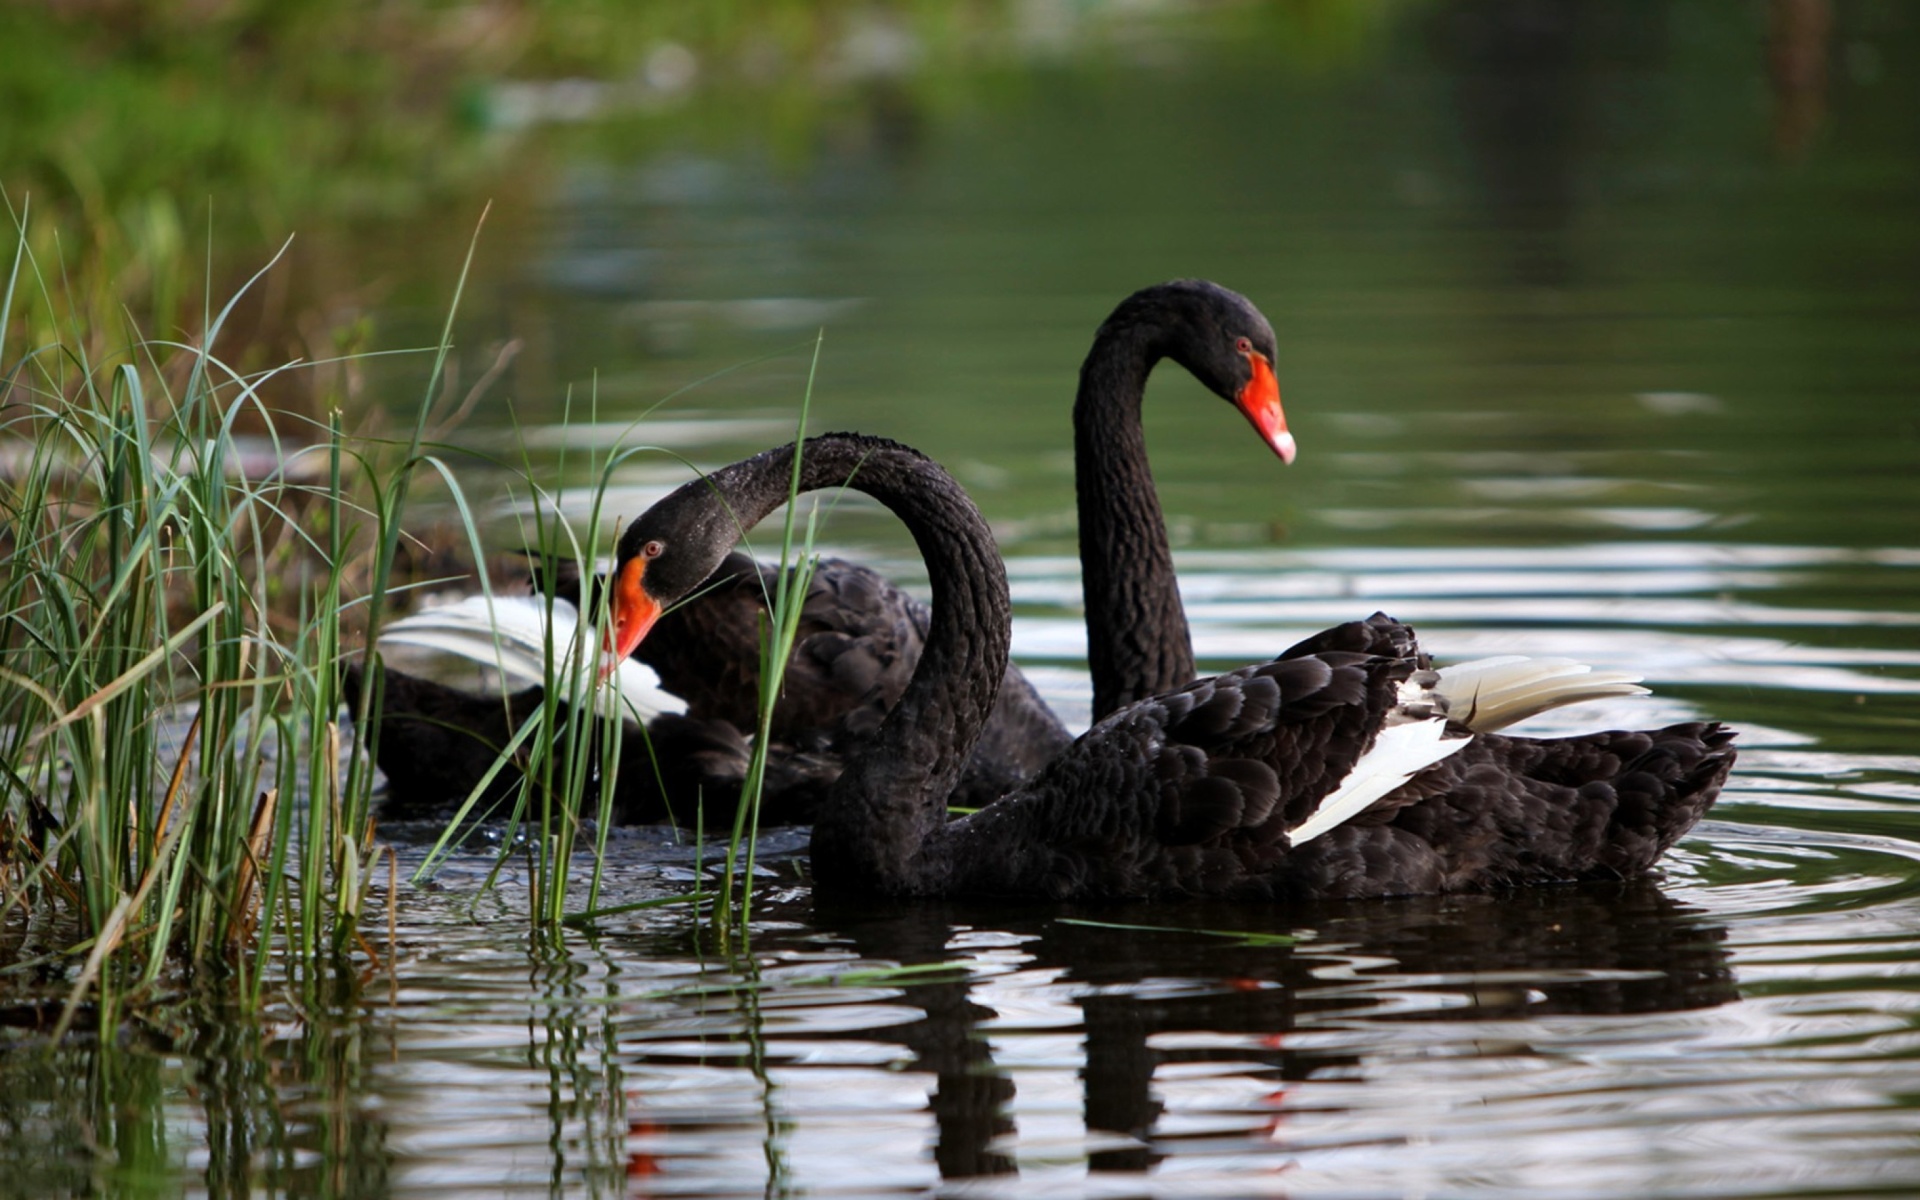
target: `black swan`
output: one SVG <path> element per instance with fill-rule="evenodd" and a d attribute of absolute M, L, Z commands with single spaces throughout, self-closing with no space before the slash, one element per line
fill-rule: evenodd
<path fill-rule="evenodd" d="M 1237 408 L 1283 462 L 1295 457 L 1274 372 L 1276 342 L 1267 319 L 1242 295 L 1204 280 L 1179 280 L 1142 289 L 1122 301 L 1099 327 L 1081 370 L 1073 413 L 1080 542 L 1095 715 L 1189 681 L 1196 671 L 1163 519 L 1148 465 L 1140 415 L 1148 377 L 1159 361 L 1169 357 Z M 850 747 L 870 736 L 912 675 L 928 625 L 927 608 L 866 567 L 825 559 L 813 577 L 771 732 L 786 771 L 768 818 L 804 819 Z M 746 765 L 746 737 L 757 723 L 759 629 L 777 570 L 731 553 L 690 600 L 663 617 L 657 633 L 635 652 L 685 710 L 650 721 L 668 802 L 677 812 L 696 795 L 723 798 L 737 789 Z M 389 777 L 389 809 L 427 813 L 465 796 L 494 761 L 494 750 L 542 699 L 537 688 L 507 698 L 474 696 L 393 670 L 387 672 L 379 760 Z M 982 805 L 1027 780 L 1070 739 L 1018 669 L 1012 668 L 951 799 L 958 805 Z M 494 632 L 511 610 L 475 597 L 452 609 L 429 610 L 389 627 L 389 640 L 426 642 L 487 664 L 495 659 Z M 585 590 L 574 563 L 535 568 L 557 596 L 579 608 Z M 660 798 L 633 791 L 620 806 L 629 821 L 664 817 Z M 526 642 L 536 678 L 542 637 L 536 628 Z"/>
<path fill-rule="evenodd" d="M 1713 803 L 1734 759 L 1732 730 L 1711 722 L 1549 739 L 1510 738 L 1447 719 L 1449 700 L 1406 627 L 1381 614 L 1319 633 L 1271 662 L 1192 682 L 1112 711 L 1020 788 L 970 816 L 948 821 L 947 800 L 991 708 L 1007 662 L 1010 616 L 1005 572 L 988 529 L 963 490 L 935 463 L 899 443 L 844 433 L 810 439 L 801 448 L 801 489 L 847 486 L 873 496 L 903 519 L 925 558 L 935 594 L 926 642 L 911 680 L 874 735 L 850 755 L 815 816 L 811 863 L 818 888 L 906 896 L 995 896 L 1088 899 L 1206 895 L 1259 898 L 1356 897 L 1452 891 L 1641 874 Z M 740 534 L 786 499 L 795 448 L 782 446 L 677 489 L 634 522 L 619 540 L 614 622 L 621 646 L 641 641 L 659 614 L 706 579 Z"/>

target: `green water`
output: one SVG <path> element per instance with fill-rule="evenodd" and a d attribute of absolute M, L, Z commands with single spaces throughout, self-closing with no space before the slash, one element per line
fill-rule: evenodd
<path fill-rule="evenodd" d="M 1592 7 L 1514 11 L 1410 11 L 1382 24 L 1350 59 L 1303 71 L 1263 47 L 1280 32 L 1250 12 L 1162 45 L 980 71 L 963 103 L 879 92 L 797 161 L 777 158 L 751 133 L 621 157 L 616 134 L 553 130 L 547 195 L 516 227 L 491 231 L 492 274 L 469 307 L 468 344 L 516 335 L 528 348 L 474 425 L 541 419 L 596 386 L 604 415 L 627 417 L 692 381 L 826 333 L 815 427 L 855 427 L 905 438 L 965 472 L 987 511 L 1040 551 L 1071 545 L 1064 412 L 1090 331 L 1119 296 L 1156 279 L 1201 274 L 1245 291 L 1273 318 L 1301 462 L 1283 477 L 1223 415 L 1199 412 L 1188 380 L 1162 379 L 1148 411 L 1162 495 L 1196 545 L 1280 539 L 1296 545 L 1454 541 L 1549 544 L 1590 531 L 1693 535 L 1708 526 L 1750 541 L 1866 546 L 1902 541 L 1914 526 L 1911 332 L 1920 264 L 1912 207 L 1920 182 L 1913 80 L 1865 64 L 1896 61 L 1912 24 L 1895 9 L 1842 8 L 1834 33 L 1824 120 L 1804 150 L 1773 145 L 1785 98 L 1770 96 L 1757 14 L 1679 5 L 1628 16 Z M 785 414 L 800 394 L 804 352 L 697 386 L 669 407 L 717 416 Z M 1470 474 L 1571 477 L 1535 494 L 1464 485 L 1448 454 L 1480 456 Z M 769 437 L 718 439 L 709 458 Z"/>
<path fill-rule="evenodd" d="M 517 420 L 551 443 L 567 393 L 616 427 L 696 380 L 637 431 L 710 466 L 787 436 L 818 329 L 826 330 L 812 425 L 896 436 L 952 465 L 994 522 L 1014 577 L 1017 654 L 1066 713 L 1084 713 L 1067 408 L 1090 332 L 1121 295 L 1168 276 L 1206 275 L 1246 293 L 1272 318 L 1299 463 L 1284 469 L 1227 409 L 1169 367 L 1148 394 L 1149 440 L 1202 658 L 1221 667 L 1269 654 L 1309 629 L 1385 607 L 1441 657 L 1554 652 L 1644 673 L 1658 696 L 1549 726 L 1716 717 L 1743 727 L 1741 763 L 1723 801 L 1650 885 L 1293 911 L 926 908 L 851 913 L 817 906 L 778 853 L 751 939 L 722 946 L 692 917 L 655 915 L 556 947 L 529 947 L 516 880 L 472 910 L 480 855 L 400 898 L 399 960 L 319 1010 L 233 1024 L 184 1004 L 106 1044 L 84 1039 L 49 1056 L 29 1031 L 0 1040 L 0 1191 L 56 1193 L 1148 1195 L 1900 1195 L 1920 1188 L 1914 929 L 1920 928 L 1920 92 L 1920 15 L 1898 4 L 1837 4 L 1825 37 L 1797 45 L 1825 81 L 1792 88 L 1769 72 L 1767 28 L 1789 6 L 1516 4 L 1271 5 L 1134 15 L 1048 4 L 1013 11 L 993 49 L 832 84 L 798 127 L 757 126 L 715 82 L 670 106 L 522 130 L 458 330 L 467 380 L 509 336 L 524 346 L 454 439 L 497 448 Z M 373 311 L 382 345 L 429 342 L 478 193 L 419 225 L 340 238 L 389 248 L 339 272 L 399 277 Z M 617 842 L 616 891 L 636 897 L 686 889 L 693 863 L 638 834 Z M 907 538 L 879 513 L 843 505 L 828 541 L 918 579 Z M 622 479 L 627 514 L 686 470 L 659 455 Z M 371 392 L 409 404 L 424 363 L 378 365 Z M 918 962 L 956 966 L 914 981 L 851 971 Z M 1292 947 L 1178 929 L 1295 934 Z M 461 468 L 479 496 L 499 487 L 476 462 Z M 1066 918 L 1175 928 L 1161 933 L 1070 924 Z"/>

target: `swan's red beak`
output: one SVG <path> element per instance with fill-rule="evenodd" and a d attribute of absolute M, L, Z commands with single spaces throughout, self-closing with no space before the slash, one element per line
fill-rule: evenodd
<path fill-rule="evenodd" d="M 1251 368 L 1251 377 L 1238 396 L 1236 404 L 1284 463 L 1291 464 L 1296 456 L 1295 440 L 1287 428 L 1277 381 L 1270 364 L 1264 356 L 1256 352 L 1247 352 L 1246 357 Z"/>
<path fill-rule="evenodd" d="M 621 567 L 614 582 L 611 628 L 607 637 L 608 660 L 602 668 L 602 678 L 609 676 L 633 653 L 662 613 L 661 605 L 646 592 L 642 584 L 647 559 L 636 556 Z"/>

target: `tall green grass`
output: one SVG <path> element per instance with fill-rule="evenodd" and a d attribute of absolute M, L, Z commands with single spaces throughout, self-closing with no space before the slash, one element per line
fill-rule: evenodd
<path fill-rule="evenodd" d="M 631 771 L 643 758 L 621 754 L 624 738 L 646 738 L 645 714 L 595 704 L 602 658 L 599 642 L 585 637 L 569 645 L 557 645 L 551 635 L 552 596 L 548 593 L 549 636 L 545 648 L 540 706 L 524 716 L 489 773 L 479 779 L 415 874 L 415 881 L 430 877 L 451 850 L 503 768 L 514 760 L 521 783 L 509 794 L 502 850 L 485 884 L 490 888 L 514 855 L 526 858 L 533 924 L 554 930 L 665 903 L 700 902 L 714 897 L 699 889 L 689 896 L 601 907 L 601 894 L 607 842 L 623 761 Z M 796 543 L 800 460 L 796 454 L 780 548 L 781 570 L 767 604 L 759 665 L 758 723 L 747 773 L 726 843 L 721 904 L 712 911 L 723 925 L 748 919 L 772 722 L 813 572 L 817 509 L 809 515 L 804 533 Z M 521 541 L 538 559 L 574 563 L 583 581 L 594 577 L 596 548 L 614 541 L 627 514 L 608 514 L 604 497 L 617 469 L 638 454 L 673 452 L 655 446 L 633 445 L 600 453 L 589 451 L 585 471 L 594 481 L 584 534 L 561 517 L 559 499 L 533 484 L 534 465 L 523 460 L 518 469 L 534 493 Z M 584 628 L 605 629 L 610 622 L 608 589 L 582 587 L 590 609 L 580 614 Z M 796 448 L 804 439 L 822 341 L 816 337 L 795 431 Z M 569 910 L 569 891 L 576 855 L 588 849 L 590 874 L 582 907 Z M 484 558 L 474 519 L 451 473 L 445 479 L 460 508 L 476 562 Z M 704 811 L 669 815 L 692 819 L 696 842 L 706 839 Z M 564 450 L 559 474 L 567 474 Z"/>
<path fill-rule="evenodd" d="M 373 668 L 416 470 L 435 472 L 451 497 L 476 563 L 486 559 L 472 505 L 428 429 L 451 346 L 451 312 L 423 398 L 403 439 L 353 437 L 337 410 L 320 423 L 274 411 L 265 393 L 290 365 L 247 374 L 214 353 L 230 315 L 273 262 L 216 311 L 209 303 L 195 341 L 144 338 L 128 324 L 119 349 L 104 353 L 99 329 L 60 303 L 56 272 L 33 256 L 22 212 L 0 302 L 0 949 L 2 957 L 65 965 L 72 985 L 56 1036 L 93 997 L 102 1028 L 179 971 L 214 972 L 248 1004 L 257 1004 L 271 979 L 311 990 L 342 965 L 380 955 L 361 935 L 371 883 L 385 850 L 376 843 L 372 796 L 378 688 L 346 696 L 340 667 L 364 648 Z M 602 649 L 593 637 L 558 646 L 548 639 L 544 700 L 507 746 L 523 781 L 506 814 L 505 852 L 528 860 L 530 924 L 551 932 L 634 906 L 601 907 L 603 871 L 631 713 L 605 720 L 594 701 Z M 789 504 L 760 665 L 761 716 L 748 778 L 727 843 L 723 924 L 748 918 L 770 725 L 812 574 L 814 525 Z M 607 483 L 640 446 L 589 454 L 594 500 L 579 530 L 521 462 L 533 498 L 523 543 L 550 559 L 573 558 L 585 579 L 628 515 L 605 512 Z M 5 339 L 14 328 L 62 331 L 54 340 L 19 349 Z M 420 870 L 430 872 L 472 812 L 470 801 Z M 803 439 L 820 344 L 817 338 L 795 439 Z M 605 612 L 582 613 L 586 627 L 604 628 Z"/>
<path fill-rule="evenodd" d="M 484 885 L 491 888 L 513 855 L 524 855 L 529 865 L 529 917 L 536 927 L 554 929 L 581 916 L 566 909 L 576 856 L 585 847 L 591 852 L 585 913 L 596 912 L 600 901 L 608 831 L 613 824 L 624 737 L 643 736 L 644 714 L 616 708 L 617 692 L 598 678 L 605 654 L 598 638 L 582 636 L 562 645 L 554 636 L 553 607 L 557 602 L 550 588 L 545 592 L 547 635 L 543 648 L 540 705 L 522 719 L 490 771 L 476 783 L 414 875 L 417 881 L 431 876 L 475 817 L 499 817 L 478 807 L 499 773 L 513 763 L 521 783 L 508 795 L 501 854 Z M 548 564 L 572 563 L 583 581 L 594 577 L 597 548 L 611 543 L 618 532 L 618 518 L 604 510 L 607 487 L 617 466 L 645 447 L 589 453 L 585 472 L 594 479 L 584 532 L 564 518 L 558 497 L 537 484 L 534 465 L 523 457 L 517 471 L 533 494 L 520 530 L 520 543 L 532 557 Z M 460 515 L 474 561 L 486 561 L 477 520 L 456 476 L 436 459 Z M 587 610 L 579 614 L 581 629 L 606 629 L 608 622 L 604 589 L 582 587 Z M 564 447 L 556 469 L 564 477 L 571 465 Z M 597 397 L 590 397 L 588 420 L 597 421 Z M 482 573 L 479 586 L 491 598 L 492 586 Z M 571 417 L 571 398 L 561 412 L 563 423 Z"/>
<path fill-rule="evenodd" d="M 0 854 L 11 867 L 0 902 L 0 933 L 17 953 L 79 962 L 61 1031 L 83 995 L 97 995 L 102 1026 L 172 967 L 231 971 L 239 994 L 257 1000 L 278 946 L 290 980 L 308 983 L 359 947 L 359 923 L 376 859 L 363 721 L 343 732 L 339 665 L 357 627 L 376 632 L 427 415 L 450 344 L 445 337 L 409 443 L 396 448 L 348 440 L 337 412 L 324 427 L 301 426 L 267 406 L 262 392 L 286 367 L 244 374 L 215 355 L 222 329 L 247 289 L 206 314 L 195 344 L 146 338 L 127 327 L 119 351 L 97 354 L 100 332 L 63 309 L 49 269 L 31 254 L 23 211 L 0 305 L 0 770 Z M 62 330 L 58 340 L 19 350 L 3 339 L 14 326 Z"/>
<path fill-rule="evenodd" d="M 728 846 L 725 862 L 724 889 L 729 902 L 717 911 L 723 921 L 736 910 L 743 925 L 751 916 L 751 897 L 772 722 L 796 639 L 803 606 L 819 559 L 814 552 L 819 508 L 810 508 L 803 540 L 796 552 L 795 530 L 806 428 L 824 335 L 816 338 L 794 437 L 794 448 L 775 592 L 766 598 L 769 619 L 762 635 L 759 668 L 758 724 L 746 780 Z"/>

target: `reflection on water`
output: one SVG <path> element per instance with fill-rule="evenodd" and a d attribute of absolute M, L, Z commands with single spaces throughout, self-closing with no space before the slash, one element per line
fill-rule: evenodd
<path fill-rule="evenodd" d="M 910 1193 L 966 1182 L 966 1193 L 1402 1194 L 1411 1178 L 1439 1193 L 1575 1189 L 1581 1194 L 1792 1193 L 1816 1162 L 1828 1188 L 1914 1178 L 1919 1119 L 1900 1099 L 1917 1081 L 1911 1068 L 1912 859 L 1859 841 L 1780 838 L 1764 830 L 1722 824 L 1693 842 L 1665 882 L 1541 889 L 1516 895 L 1252 911 L 1239 907 L 1035 909 L 933 905 L 843 909 L 773 892 L 746 951 L 718 948 L 699 923 L 663 916 L 554 948 L 528 944 L 448 892 L 410 902 L 399 979 L 376 976 L 340 1007 L 262 1030 L 198 1022 L 172 1031 L 173 1047 L 70 1048 L 20 1079 L 40 1101 L 6 1100 L 10 1156 L 26 1152 L 50 1190 L 81 1180 L 94 1121 L 147 1120 L 152 1170 L 182 1167 L 217 1193 L 245 1183 L 342 1194 L 520 1192 L 737 1195 L 796 1190 Z M 141 1139 L 112 1129 L 123 1155 Z"/>
<path fill-rule="evenodd" d="M 1300 629 L 1376 604 L 1419 617 L 1443 653 L 1552 648 L 1644 667 L 1662 694 L 1554 721 L 1656 723 L 1710 710 L 1740 718 L 1746 749 L 1726 798 L 1652 882 L 1539 889 L 1510 895 L 1260 909 L 1206 904 L 1090 908 L 816 903 L 795 876 L 804 837 L 786 833 L 769 846 L 755 928 L 728 944 L 696 917 L 662 911 L 547 942 L 524 931 L 522 883 L 510 868 L 502 892 L 473 901 L 490 858 L 473 852 L 403 898 L 395 961 L 307 1013 L 277 1004 L 263 1026 L 181 1002 L 103 1044 L 83 1038 L 49 1057 L 25 1034 L 0 1059 L 0 1154 L 33 1192 L 186 1178 L 214 1194 L 269 1187 L 340 1195 L 519 1193 L 664 1195 L 861 1194 L 1406 1194 L 1772 1195 L 1910 1188 L 1920 1181 L 1915 955 L 1920 918 L 1920 756 L 1890 731 L 1917 725 L 1915 651 L 1874 642 L 1909 639 L 1914 609 L 1838 611 L 1838 647 L 1739 631 L 1796 629 L 1794 599 L 1852 578 L 1889 604 L 1917 563 L 1914 553 L 1701 543 L 1690 548 L 1611 543 L 1538 554 L 1494 546 L 1422 551 L 1194 551 L 1181 562 L 1204 657 L 1285 643 Z M 1085 696 L 1064 564 L 1038 555 L 1015 563 L 1024 651 L 1060 700 Z M 606 904 L 685 891 L 701 856 L 655 831 L 621 831 Z M 431 832 L 398 828 L 403 865 L 418 863 Z M 1661 606 L 1688 595 L 1717 607 L 1687 618 Z M 1613 597 L 1660 597 L 1644 611 L 1615 610 Z"/>
<path fill-rule="evenodd" d="M 1551 652 L 1645 674 L 1656 697 L 1543 717 L 1540 730 L 1715 716 L 1743 729 L 1741 764 L 1722 802 L 1651 883 L 1306 909 L 816 906 L 796 873 L 797 835 L 772 847 L 752 936 L 723 943 L 695 917 L 663 910 L 547 941 L 526 934 L 519 881 L 474 902 L 488 860 L 470 854 L 403 899 L 396 958 L 309 1012 L 281 999 L 256 1023 L 177 993 L 130 1027 L 44 1054 L 42 1008 L 0 1007 L 0 1191 L 421 1194 L 1783 1195 L 1920 1189 L 1920 946 L 1920 548 L 1920 381 L 1910 343 L 1920 312 L 1920 107 L 1913 76 L 1873 66 L 1911 59 L 1919 22 L 1897 5 L 1620 5 L 1524 2 L 1369 10 L 1313 71 L 1275 69 L 1293 19 L 1350 5 L 1230 9 L 1158 37 L 971 75 L 947 92 L 882 89 L 802 156 L 678 132 L 635 153 L 613 131 L 557 144 L 553 183 L 469 301 L 467 343 L 525 337 L 507 389 L 522 423 L 594 396 L 594 422 L 512 436 L 507 410 L 478 409 L 460 435 L 484 451 L 525 443 L 537 463 L 622 438 L 626 422 L 679 387 L 702 381 L 630 435 L 710 465 L 787 435 L 819 323 L 827 323 L 813 422 L 906 438 L 950 464 L 981 500 L 1011 561 L 1016 653 L 1069 720 L 1086 721 L 1066 404 L 1091 328 L 1119 295 L 1169 275 L 1211 274 L 1254 297 L 1275 320 L 1299 464 L 1282 471 L 1226 410 L 1178 378 L 1155 379 L 1146 424 L 1202 663 L 1223 667 L 1273 653 L 1307 631 L 1382 608 L 1414 624 L 1440 658 Z M 620 835 L 606 904 L 686 891 L 696 858 L 655 831 Z M 840 504 L 826 533 L 834 549 L 922 578 L 904 535 L 868 505 Z M 674 457 L 639 457 L 624 468 L 611 509 L 629 516 L 686 472 Z M 22 995 L 60 996 L 59 980 L 12 976 Z M 424 855 L 415 831 L 391 830 L 407 863 Z"/>

